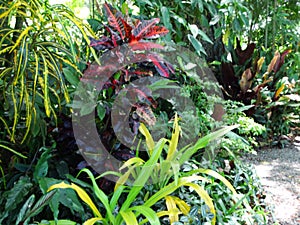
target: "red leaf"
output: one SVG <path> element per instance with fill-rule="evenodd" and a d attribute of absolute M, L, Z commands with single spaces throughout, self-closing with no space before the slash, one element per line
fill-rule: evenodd
<path fill-rule="evenodd" d="M 145 34 L 147 34 L 152 27 L 159 22 L 160 19 L 159 18 L 155 18 L 150 20 L 145 20 L 139 23 L 132 31 L 133 35 L 137 41 L 143 38 L 144 38 Z"/>
<path fill-rule="evenodd" d="M 155 66 L 156 69 L 161 76 L 165 77 L 169 77 L 169 71 L 168 67 L 164 64 L 163 60 L 161 60 L 158 56 L 151 54 L 153 55 L 149 55 L 148 57 L 152 62 Z"/>
<path fill-rule="evenodd" d="M 156 48 L 157 49 L 161 49 L 165 48 L 161 45 L 156 43 L 146 42 L 131 42 L 133 43 L 129 43 L 129 45 L 133 51 L 142 50 L 148 50 Z"/>
<path fill-rule="evenodd" d="M 122 18 L 122 14 L 117 10 L 110 5 L 111 4 L 105 3 L 104 5 L 104 9 L 110 26 L 114 28 L 119 34 L 123 41 L 124 38 L 123 31 L 121 27 L 120 28 L 120 23 L 123 24 L 120 22 L 120 18 Z"/>
<path fill-rule="evenodd" d="M 165 35 L 170 31 L 164 27 L 160 26 L 153 26 L 155 27 L 151 27 L 148 32 L 144 35 L 144 38 L 155 39 Z"/>
<path fill-rule="evenodd" d="M 123 18 L 119 17 L 120 22 L 121 20 L 121 25 L 120 25 L 122 29 L 124 32 L 125 38 L 131 39 L 132 37 L 132 32 L 131 34 L 132 28 Z"/>

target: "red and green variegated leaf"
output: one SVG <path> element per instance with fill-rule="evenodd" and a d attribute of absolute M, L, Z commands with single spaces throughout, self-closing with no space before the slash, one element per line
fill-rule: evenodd
<path fill-rule="evenodd" d="M 148 33 L 151 28 L 161 20 L 159 18 L 155 18 L 150 20 L 145 20 L 141 22 L 133 29 L 132 33 L 135 38 L 137 41 L 145 37 L 143 36 Z"/>
<path fill-rule="evenodd" d="M 105 36 L 103 36 L 98 40 L 97 40 L 91 37 L 89 37 L 90 41 L 90 46 L 99 51 L 99 50 L 103 50 L 115 48 L 114 47 L 111 39 Z"/>
<path fill-rule="evenodd" d="M 133 51 L 142 50 L 159 49 L 163 49 L 163 46 L 159 44 L 150 42 L 133 42 L 129 43 L 129 45 Z"/>
<path fill-rule="evenodd" d="M 105 12 L 110 26 L 114 28 L 119 34 L 122 39 L 124 39 L 123 32 L 122 33 L 122 28 L 120 26 L 120 18 L 118 21 L 118 17 L 119 17 L 119 19 L 122 14 L 117 10 L 109 4 L 107 3 L 105 3 L 104 6 L 104 10 Z"/>
<path fill-rule="evenodd" d="M 153 39 L 155 39 L 165 35 L 169 32 L 169 30 L 162 26 L 153 26 L 155 27 L 151 27 L 148 32 L 144 35 L 144 38 Z"/>
<path fill-rule="evenodd" d="M 154 114 L 152 110 L 149 105 L 143 104 L 135 104 L 134 107 L 136 107 L 136 112 L 137 114 L 140 118 L 142 120 L 147 124 L 150 126 L 151 126 L 155 125 L 156 121 L 155 115 Z"/>
<path fill-rule="evenodd" d="M 119 36 L 117 32 L 113 31 L 110 27 L 106 26 L 104 26 L 106 30 L 110 33 L 112 42 L 114 47 L 117 47 L 119 42 L 121 41 L 121 37 Z"/>

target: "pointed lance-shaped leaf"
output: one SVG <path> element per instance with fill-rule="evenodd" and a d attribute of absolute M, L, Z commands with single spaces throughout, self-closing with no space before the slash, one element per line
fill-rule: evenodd
<path fill-rule="evenodd" d="M 269 73 L 273 70 L 275 73 L 275 68 L 277 68 L 280 61 L 280 55 L 279 51 L 276 51 L 274 56 L 269 65 L 268 66 L 267 72 Z"/>
<path fill-rule="evenodd" d="M 141 22 L 133 29 L 132 33 L 135 38 L 134 40 L 138 41 L 143 38 L 144 38 L 145 34 L 147 34 L 152 27 L 160 21 L 160 19 L 159 18 L 155 18 L 150 20 L 145 20 Z"/>
<path fill-rule="evenodd" d="M 144 38 L 153 39 L 155 39 L 165 35 L 169 32 L 169 30 L 162 26 L 153 26 L 155 27 L 151 27 L 148 32 L 144 35 Z"/>
<path fill-rule="evenodd" d="M 152 54 L 148 55 L 148 57 L 154 65 L 159 74 L 164 77 L 169 77 L 169 71 L 168 67 L 164 64 L 164 61 L 157 55 Z"/>
<path fill-rule="evenodd" d="M 133 30 L 132 26 L 129 26 L 131 25 L 127 23 L 122 17 L 118 17 L 118 22 L 119 20 L 121 24 L 120 25 L 121 28 L 124 33 L 124 38 L 131 39 L 132 37 L 132 28 Z"/>
<path fill-rule="evenodd" d="M 114 28 L 119 34 L 122 39 L 124 39 L 124 34 L 123 36 L 122 28 L 120 26 L 120 19 L 119 20 L 118 22 L 118 17 L 120 18 L 120 17 L 121 13 L 109 4 L 107 3 L 105 3 L 104 6 L 104 10 L 105 12 L 110 26 Z"/>

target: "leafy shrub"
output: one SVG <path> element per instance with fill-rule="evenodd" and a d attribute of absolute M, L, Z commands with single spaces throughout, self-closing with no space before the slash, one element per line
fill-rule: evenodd
<path fill-rule="evenodd" d="M 6 94 L 0 95 L 0 101 L 4 103 L 0 106 L 1 135 L 8 137 L 9 141 L 18 145 L 36 143 L 40 148 L 40 142 L 44 143 L 47 135 L 47 120 L 51 120 L 55 122 L 59 113 L 69 113 L 66 104 L 70 102 L 70 93 L 69 84 L 73 85 L 79 78 L 82 70 L 85 66 L 79 59 L 81 54 L 78 49 L 82 42 L 89 42 L 86 33 L 92 33 L 92 31 L 68 9 L 62 5 L 56 5 L 50 6 L 47 1 L 33 0 L 35 1 L 13 1 L 9 2 L 5 1 L 0 1 L 0 15 L 1 21 L 0 38 L 0 91 Z M 30 146 L 36 150 L 35 145 Z M 79 36 L 81 40 L 77 41 Z"/>
<path fill-rule="evenodd" d="M 132 158 L 125 162 L 121 169 L 129 168 L 125 173 L 119 175 L 115 172 L 110 173 L 120 176 L 110 199 L 103 191 L 99 189 L 93 174 L 87 169 L 81 170 L 87 173 L 93 184 L 93 190 L 98 199 L 102 202 L 105 210 L 102 214 L 85 191 L 77 185 L 73 183 L 67 184 L 63 182 L 50 187 L 48 191 L 59 188 L 70 188 L 76 191 L 80 198 L 90 207 L 95 216 L 87 221 L 83 224 L 93 224 L 98 221 L 101 221 L 108 224 L 120 224 L 125 222 L 127 224 L 138 224 L 138 222 L 144 223 L 148 221 L 152 224 L 160 224 L 159 218 L 168 216 L 171 224 L 179 220 L 178 215 L 182 213 L 186 215 L 189 211 L 189 205 L 179 198 L 171 194 L 183 185 L 192 188 L 202 198 L 208 207 L 211 214 L 209 218 L 212 224 L 216 224 L 216 217 L 213 202 L 201 185 L 193 182 L 203 180 L 201 176 L 197 176 L 198 173 L 203 173 L 220 180 L 232 191 L 234 197 L 236 193 L 229 182 L 217 173 L 211 170 L 207 169 L 196 168 L 186 173 L 179 173 L 180 166 L 194 154 L 197 150 L 206 146 L 210 141 L 223 135 L 237 126 L 228 127 L 221 129 L 206 136 L 198 140 L 195 145 L 187 146 L 180 150 L 177 150 L 179 135 L 178 119 L 175 116 L 174 127 L 171 140 L 161 139 L 155 144 L 149 132 L 143 124 L 139 129 L 146 139 L 145 141 L 148 149 L 149 159 L 145 161 L 138 157 Z M 153 182 L 154 187 L 157 186 L 156 191 L 147 192 L 142 202 L 136 202 L 140 193 L 145 193 L 144 186 L 150 182 Z M 155 208 L 155 204 L 158 202 L 165 197 L 166 205 L 166 210 L 154 211 L 151 207 Z M 127 194 L 122 202 L 117 202 L 122 194 Z M 166 157 L 162 155 L 164 148 L 166 151 Z M 126 185 L 129 182 L 132 186 Z M 108 174 L 109 172 L 102 175 Z"/>
<path fill-rule="evenodd" d="M 255 122 L 253 118 L 246 116 L 245 111 L 246 111 L 254 107 L 254 105 L 246 106 L 245 107 L 243 103 L 227 100 L 224 105 L 225 105 L 226 114 L 224 116 L 224 124 L 238 124 L 240 125 L 235 132 L 229 132 L 223 140 L 220 147 L 226 151 L 222 153 L 234 158 L 244 153 L 256 153 L 255 149 L 259 146 L 258 140 L 266 136 L 266 127 L 256 122 Z"/>

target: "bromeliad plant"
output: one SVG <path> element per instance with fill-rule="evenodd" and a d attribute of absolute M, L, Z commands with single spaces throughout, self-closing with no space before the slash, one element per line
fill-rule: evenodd
<path fill-rule="evenodd" d="M 170 224 L 179 221 L 179 214 L 187 215 L 190 211 L 190 207 L 186 202 L 175 195 L 176 191 L 185 186 L 193 189 L 208 207 L 211 215 L 211 223 L 216 225 L 216 212 L 213 201 L 202 186 L 194 182 L 201 181 L 202 185 L 210 180 L 197 174 L 205 174 L 221 181 L 232 191 L 233 199 L 236 200 L 237 194 L 235 190 L 232 186 L 224 177 L 212 170 L 208 169 L 197 168 L 191 171 L 185 173 L 180 171 L 180 167 L 195 153 L 200 149 L 205 147 L 209 142 L 223 135 L 238 126 L 226 127 L 212 133 L 200 139 L 193 145 L 189 145 L 178 151 L 177 147 L 180 134 L 180 129 L 177 116 L 175 116 L 173 134 L 170 140 L 164 138 L 155 143 L 146 127 L 142 124 L 139 129 L 144 136 L 149 156 L 149 160 L 145 161 L 138 157 L 132 158 L 125 162 L 121 169 L 129 168 L 123 175 L 112 171 L 111 174 L 119 176 L 115 189 L 111 196 L 107 196 L 98 186 L 96 182 L 97 178 L 87 168 L 80 171 L 87 173 L 91 180 L 93 185 L 93 192 L 101 202 L 105 208 L 105 212 L 101 213 L 84 189 L 73 183 L 69 184 L 64 182 L 50 186 L 48 191 L 61 188 L 70 188 L 76 191 L 79 197 L 90 207 L 94 214 L 94 217 L 86 221 L 83 225 L 92 225 L 99 221 L 103 224 L 110 224 L 117 225 L 125 223 L 129 225 L 150 223 L 151 224 L 161 224 L 162 218 L 168 216 Z M 155 211 L 156 204 L 164 198 L 166 205 L 166 210 Z M 156 191 L 148 192 L 146 187 L 149 187 L 149 181 L 156 187 Z M 137 200 L 142 193 L 145 194 L 141 204 Z M 123 195 L 126 196 L 124 201 L 117 200 Z M 108 172 L 99 177 L 109 174 Z"/>

